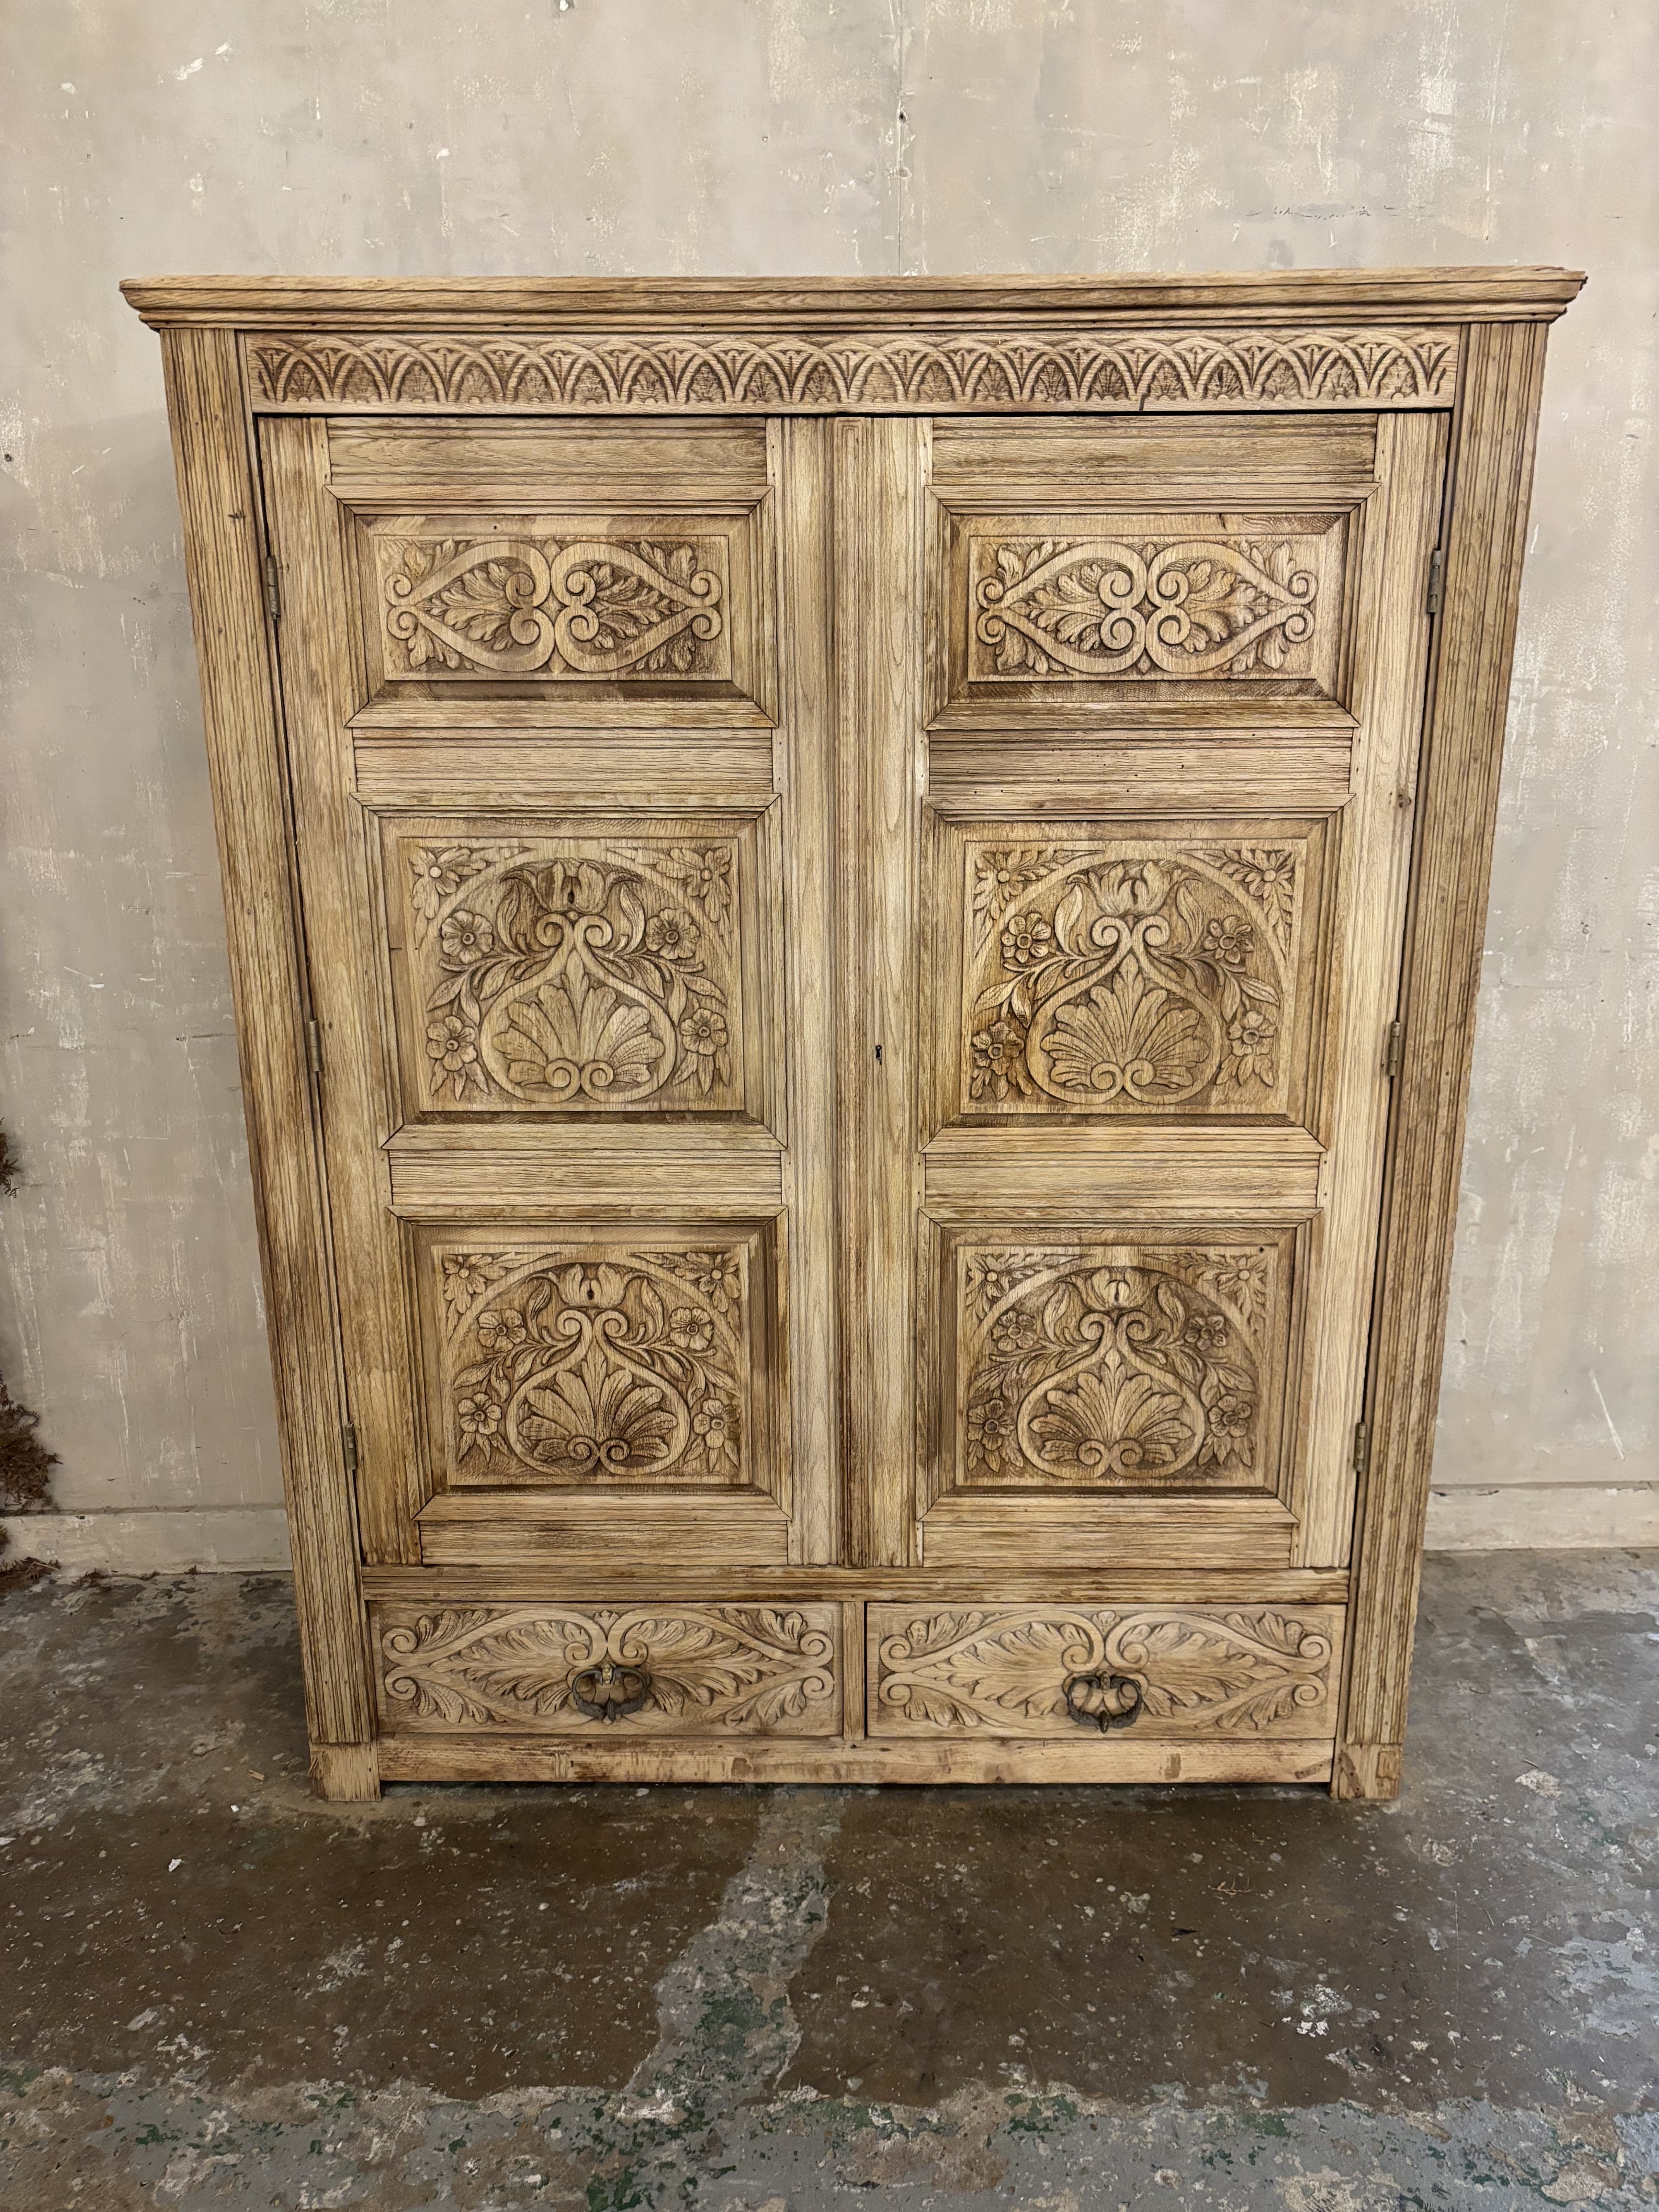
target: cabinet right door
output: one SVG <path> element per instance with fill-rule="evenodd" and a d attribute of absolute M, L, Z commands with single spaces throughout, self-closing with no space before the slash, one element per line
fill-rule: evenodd
<path fill-rule="evenodd" d="M 1347 1560 L 1382 1194 L 1390 1033 L 1398 999 L 1445 434 L 1444 416 L 1375 416 L 863 425 L 846 441 L 844 513 L 856 523 L 864 656 L 845 684 L 859 717 L 849 815 L 862 829 L 842 952 L 872 1037 L 848 1121 L 850 1218 L 861 1249 L 845 1295 L 872 1385 L 848 1411 L 850 1462 L 868 1486 L 868 1556 L 963 1571 L 1335 1567 Z"/>

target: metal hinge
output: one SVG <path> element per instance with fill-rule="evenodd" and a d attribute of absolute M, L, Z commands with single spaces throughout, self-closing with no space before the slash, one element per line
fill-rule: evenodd
<path fill-rule="evenodd" d="M 1352 1470 L 1357 1477 L 1363 1478 L 1368 1471 L 1370 1446 L 1370 1435 L 1368 1424 L 1362 1419 L 1355 1427 L 1352 1449 Z"/>
<path fill-rule="evenodd" d="M 320 1080 L 323 1070 L 322 1051 L 319 1026 L 317 1020 L 312 1017 L 307 1023 L 307 1049 L 309 1071 L 313 1080 Z"/>
<path fill-rule="evenodd" d="M 1443 592 L 1444 562 L 1443 550 L 1437 548 L 1431 553 L 1425 607 L 1425 612 L 1431 617 L 1437 615 L 1441 611 Z"/>
<path fill-rule="evenodd" d="M 1391 1081 L 1397 1078 L 1401 1067 L 1403 1054 L 1403 1022 L 1397 1018 L 1389 1024 L 1387 1033 L 1384 1060 L 1385 1078 Z"/>
<path fill-rule="evenodd" d="M 274 623 L 280 620 L 280 595 L 278 576 L 278 565 L 275 556 L 267 551 L 264 559 L 264 568 L 266 606 L 270 619 Z"/>
<path fill-rule="evenodd" d="M 343 1424 L 342 1429 L 343 1450 L 345 1469 L 349 1477 L 356 1477 L 358 1468 L 358 1450 L 355 1427 L 349 1424 Z"/>

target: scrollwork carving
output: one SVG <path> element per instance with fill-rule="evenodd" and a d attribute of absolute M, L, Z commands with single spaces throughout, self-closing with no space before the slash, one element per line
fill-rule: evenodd
<path fill-rule="evenodd" d="M 1133 1247 L 1037 1252 L 966 1246 L 959 1252 L 963 1407 L 960 1449 L 964 1485 L 1139 1487 L 1209 1483 L 1253 1484 L 1262 1480 L 1265 1361 L 1271 1275 L 1266 1250 L 1174 1251 Z"/>
<path fill-rule="evenodd" d="M 449 672 L 574 679 L 724 677 L 728 672 L 723 651 L 726 546 L 718 538 L 665 544 L 650 539 L 551 538 L 504 535 L 483 538 L 416 538 L 380 532 L 374 540 L 380 568 L 389 675 L 427 678 Z"/>
<path fill-rule="evenodd" d="M 1293 652 L 1314 637 L 1318 578 L 1301 562 L 1316 541 L 1182 538 L 1172 541 L 975 538 L 969 582 L 973 605 L 971 679 L 1204 678 L 1299 672 Z"/>
<path fill-rule="evenodd" d="M 1215 1611 L 1184 1607 L 975 1609 L 906 1615 L 900 1607 L 872 1607 L 877 1637 L 873 1732 L 890 1735 L 947 1730 L 1018 1736 L 1076 1735 L 1079 1718 L 1103 1728 L 1133 1723 L 1136 1734 L 1182 1735 L 1233 1734 L 1320 1735 L 1329 1731 L 1333 1615 L 1297 1615 L 1266 1607 Z"/>
<path fill-rule="evenodd" d="M 433 1103 L 591 1111 L 653 1103 L 727 1110 L 741 1103 L 736 943 L 737 848 L 729 842 L 690 842 L 537 857 L 522 847 L 417 844 L 407 850 L 414 943 L 425 950 L 418 1006 L 425 1083 Z"/>
<path fill-rule="evenodd" d="M 833 1605 L 600 1608 L 529 1605 L 453 1608 L 429 1612 L 381 1607 L 378 1621 L 382 1693 L 389 1722 L 394 1728 L 474 1728 L 625 1735 L 641 1732 L 811 1735 L 834 1732 L 836 1718 L 836 1609 Z"/>
<path fill-rule="evenodd" d="M 251 335 L 247 355 L 254 404 L 263 409 L 329 405 L 396 410 L 750 411 L 999 409 L 1121 411 L 1212 406 L 1260 409 L 1448 404 L 1455 393 L 1460 339 L 1452 328 L 1362 326 L 1287 331 L 1011 331 L 937 335 L 925 331 L 699 335 L 691 331 L 603 335 Z"/>
<path fill-rule="evenodd" d="M 748 1333 L 745 1249 L 697 1251 L 559 1247 L 507 1255 L 442 1249 L 436 1253 L 446 1319 L 445 1397 L 454 1466 L 459 1479 L 592 1486 L 646 1481 L 732 1485 L 748 1480 Z"/>
<path fill-rule="evenodd" d="M 975 848 L 971 856 L 966 928 L 970 953 L 962 1073 L 967 1102 L 977 1112 L 1259 1111 L 1285 1097 L 1292 951 L 1302 862 L 1295 848 L 1266 846 L 1147 848 L 1120 856 L 1021 847 Z"/>

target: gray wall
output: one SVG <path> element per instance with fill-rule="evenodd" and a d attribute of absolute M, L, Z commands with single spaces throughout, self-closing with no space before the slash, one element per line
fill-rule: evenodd
<path fill-rule="evenodd" d="M 1587 267 L 1592 283 L 1553 337 L 1514 697 L 1451 1320 L 1434 1526 L 1443 1541 L 1655 1538 L 1659 1206 L 1653 1012 L 1659 846 L 1655 763 L 1655 9 L 1559 0 L 1398 0 L 1385 9 L 1209 0 L 563 0 L 430 9 L 391 0 L 82 0 L 73 9 L 6 1 L 14 88 L 3 201 L 9 360 L 4 382 L 6 793 L 1 1114 L 25 1155 L 26 1187 L 0 1206 L 0 1370 L 44 1414 L 68 1522 L 37 1531 L 70 1556 L 140 1565 L 270 1557 L 280 1498 L 209 804 L 156 343 L 118 301 L 119 276 L 176 271 L 835 273 L 1175 270 L 1532 260 Z"/>

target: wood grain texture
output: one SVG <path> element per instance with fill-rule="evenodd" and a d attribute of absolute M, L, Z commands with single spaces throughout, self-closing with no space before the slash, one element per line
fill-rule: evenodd
<path fill-rule="evenodd" d="M 1402 999 L 1403 1057 L 1393 1106 L 1381 1285 L 1370 1360 L 1370 1468 L 1359 1503 L 1347 1697 L 1335 1784 L 1338 1796 L 1389 1797 L 1397 1795 L 1437 1404 L 1500 766 L 1544 356 L 1543 328 L 1502 326 L 1474 330 L 1452 447 L 1450 500 L 1445 534 L 1445 596 L 1418 793 L 1417 830 Z"/>
<path fill-rule="evenodd" d="M 374 1729 L 357 1578 L 357 1535 L 342 1449 L 339 1354 L 327 1259 L 328 1231 L 305 1042 L 307 994 L 295 913 L 285 764 L 268 649 L 258 504 L 234 340 L 219 331 L 184 330 L 170 333 L 163 350 L 221 863 L 239 1048 L 306 1680 L 307 1727 L 314 1747 L 366 1746 Z"/>

